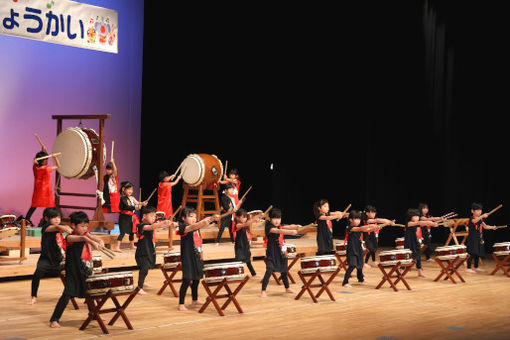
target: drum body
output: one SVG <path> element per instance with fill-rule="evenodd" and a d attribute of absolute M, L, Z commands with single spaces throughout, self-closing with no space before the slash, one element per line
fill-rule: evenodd
<path fill-rule="evenodd" d="M 293 244 L 285 243 L 287 253 L 287 257 L 290 258 L 295 258 L 297 255 L 297 249 L 295 245 Z"/>
<path fill-rule="evenodd" d="M 510 254 L 510 242 L 503 242 L 501 243 L 495 243 L 493 246 L 494 252 L 493 250 L 494 255 L 499 256 L 505 256 L 509 254 Z"/>
<path fill-rule="evenodd" d="M 343 240 L 335 242 L 335 246 L 336 252 L 338 255 L 345 256 L 346 254 L 346 245 L 344 241 L 345 240 Z"/>
<path fill-rule="evenodd" d="M 383 266 L 393 266 L 399 262 L 402 264 L 410 264 L 413 262 L 411 250 L 407 249 L 401 249 L 397 250 L 383 251 L 379 253 L 380 263 Z"/>
<path fill-rule="evenodd" d="M 228 281 L 237 280 L 241 280 L 245 278 L 244 271 L 244 267 L 242 262 L 232 262 L 228 263 L 224 263 L 216 264 L 204 265 L 204 281 L 207 283 L 212 283 L 219 282 L 225 279 Z"/>
<path fill-rule="evenodd" d="M 454 259 L 459 256 L 461 258 L 465 258 L 467 255 L 466 250 L 466 246 L 464 245 L 454 245 L 450 246 L 438 247 L 435 250 L 437 258 L 442 261 L 450 260 Z"/>
<path fill-rule="evenodd" d="M 175 268 L 179 265 L 181 261 L 181 257 L 180 252 L 166 252 L 168 253 L 164 254 L 164 258 L 163 267 L 166 269 L 171 269 Z"/>
<path fill-rule="evenodd" d="M 16 217 L 15 215 L 4 215 L 0 216 L 0 229 L 17 228 Z"/>
<path fill-rule="evenodd" d="M 159 222 L 164 221 L 165 219 L 165 212 L 161 211 L 157 211 L 156 214 L 155 224 L 157 222 Z"/>
<path fill-rule="evenodd" d="M 192 187 L 196 187 L 201 185 L 206 186 L 218 182 L 223 172 L 223 167 L 221 162 L 215 155 L 203 154 L 189 154 L 182 164 L 182 178 L 185 183 Z"/>
<path fill-rule="evenodd" d="M 404 247 L 404 237 L 400 237 L 402 238 L 396 238 L 395 241 L 396 247 L 394 248 L 399 249 L 403 249 Z"/>
<path fill-rule="evenodd" d="M 93 255 L 92 258 L 93 266 L 92 270 L 93 274 L 98 274 L 102 272 L 103 271 L 102 264 L 102 259 L 101 255 Z"/>
<path fill-rule="evenodd" d="M 53 145 L 53 153 L 61 152 L 60 167 L 57 171 L 66 178 L 71 179 L 87 179 L 95 175 L 94 169 L 98 169 L 106 159 L 106 150 L 104 142 L 102 146 L 103 150 L 103 159 L 101 164 L 99 157 L 100 147 L 99 135 L 93 129 L 81 128 L 69 128 L 61 132 L 57 137 Z"/>
<path fill-rule="evenodd" d="M 134 285 L 133 272 L 119 272 L 117 273 L 111 273 L 95 275 L 91 276 L 86 279 L 87 289 L 87 293 L 93 296 L 103 296 L 107 294 L 110 289 L 113 293 L 128 292 L 132 291 L 135 289 Z"/>
<path fill-rule="evenodd" d="M 338 266 L 336 264 L 336 259 L 334 255 L 319 255 L 321 256 L 305 257 L 301 258 L 301 273 L 306 274 L 310 273 L 314 273 L 318 270 L 321 272 L 331 272 L 337 270 Z"/>

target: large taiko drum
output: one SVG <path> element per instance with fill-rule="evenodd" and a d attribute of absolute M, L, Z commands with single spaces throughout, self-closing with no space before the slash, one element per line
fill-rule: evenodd
<path fill-rule="evenodd" d="M 103 150 L 103 160 L 100 162 L 99 154 L 100 150 L 100 140 L 98 134 L 93 129 L 73 127 L 75 128 L 69 128 L 61 132 L 57 137 L 53 145 L 52 153 L 61 153 L 60 162 L 60 167 L 57 171 L 64 177 L 70 179 L 87 179 L 95 175 L 94 168 L 98 169 L 106 159 L 106 150 L 104 142 L 102 146 Z"/>
<path fill-rule="evenodd" d="M 443 261 L 455 259 L 456 257 L 465 258 L 467 255 L 466 250 L 466 246 L 464 245 L 451 245 L 453 246 L 449 246 L 437 247 L 435 250 L 436 255 L 439 260 Z"/>
<path fill-rule="evenodd" d="M 301 258 L 301 273 L 306 274 L 310 273 L 314 273 L 318 270 L 321 272 L 331 272 L 336 271 L 338 267 L 336 264 L 336 259 L 334 255 L 318 255 L 320 256 L 306 257 Z"/>
<path fill-rule="evenodd" d="M 168 269 L 172 269 L 177 267 L 181 262 L 181 257 L 180 252 L 174 252 L 176 251 L 172 252 L 167 252 L 164 256 L 163 268 Z"/>
<path fill-rule="evenodd" d="M 196 187 L 201 185 L 206 186 L 218 182 L 223 172 L 223 167 L 221 162 L 215 155 L 203 154 L 191 154 L 186 157 L 182 163 L 182 168 L 181 172 L 183 181 L 191 187 Z"/>
<path fill-rule="evenodd" d="M 207 283 L 212 283 L 219 282 L 226 278 L 227 281 L 240 280 L 245 278 L 243 262 L 230 262 L 228 263 L 222 263 L 216 264 L 204 265 L 204 281 Z"/>
<path fill-rule="evenodd" d="M 93 296 L 102 296 L 107 295 L 108 291 L 112 291 L 112 293 L 129 292 L 133 291 L 135 289 L 134 285 L 133 272 L 118 272 L 116 273 L 111 273 L 95 275 L 91 276 L 86 279 L 87 293 Z"/>
<path fill-rule="evenodd" d="M 404 265 L 407 264 L 411 264 L 413 260 L 412 258 L 412 254 L 411 250 L 407 249 L 398 249 L 400 250 L 381 251 L 379 255 L 380 261 L 381 266 L 393 266 L 399 262 Z"/>
<path fill-rule="evenodd" d="M 510 254 L 510 242 L 502 242 L 500 243 L 495 243 L 493 246 L 493 254 L 497 256 L 505 256 L 509 254 Z"/>

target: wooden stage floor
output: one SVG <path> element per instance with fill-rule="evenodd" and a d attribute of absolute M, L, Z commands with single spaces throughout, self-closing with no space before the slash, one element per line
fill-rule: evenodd
<path fill-rule="evenodd" d="M 87 339 L 100 337 L 130 339 L 186 338 L 203 339 L 265 339 L 269 337 L 288 339 L 337 339 L 341 338 L 386 339 L 497 339 L 510 338 L 510 279 L 499 272 L 495 275 L 489 275 L 496 264 L 487 256 L 481 267 L 486 271 L 478 274 L 467 274 L 464 269 L 459 270 L 467 282 L 454 284 L 449 281 L 433 282 L 434 277 L 440 272 L 436 262 L 423 262 L 426 278 L 418 278 L 416 270 L 412 270 L 406 277 L 412 289 L 408 291 L 399 283 L 399 292 L 394 292 L 387 283 L 379 290 L 374 289 L 382 277 L 380 270 L 375 267 L 364 269 L 366 282 L 360 285 L 354 276 L 350 281 L 354 288 L 346 289 L 341 286 L 343 269 L 330 286 L 336 302 L 330 301 L 326 294 L 319 298 L 319 302 L 315 305 L 307 293 L 299 300 L 294 299 L 301 286 L 300 282 L 290 285 L 296 293 L 288 294 L 271 279 L 267 292 L 268 298 L 259 298 L 261 286 L 259 279 L 251 278 L 238 296 L 238 300 L 244 310 L 244 314 L 239 314 L 231 304 L 225 311 L 226 316 L 221 317 L 211 305 L 202 313 L 190 305 L 191 299 L 189 292 L 186 301 L 189 311 L 177 312 L 178 299 L 169 293 L 168 288 L 161 296 L 155 295 L 164 281 L 160 269 L 151 270 L 146 280 L 152 287 L 146 290 L 148 295 L 137 295 L 126 311 L 135 330 L 128 330 L 120 318 L 114 326 L 107 326 L 111 334 L 104 336 L 95 320 L 83 332 L 78 329 L 87 316 L 86 307 L 79 298 L 80 310 L 74 310 L 70 304 L 62 316 L 60 329 L 50 329 L 48 321 L 63 288 L 59 278 L 47 278 L 40 282 L 38 304 L 28 305 L 31 283 L 29 279 L 0 282 L 0 339 L 18 338 L 35 339 Z M 218 247 L 207 243 L 205 252 L 221 254 L 234 254 L 231 243 L 223 243 Z M 254 260 L 254 266 L 259 274 L 264 275 L 265 267 L 263 260 Z M 134 256 L 134 252 L 127 250 L 122 256 L 127 263 L 129 258 Z M 291 240 L 299 247 L 300 240 L 305 247 L 311 239 Z M 198 299 L 205 300 L 206 294 L 201 284 Z M 296 265 L 291 272 L 298 281 Z M 104 267 L 109 267 L 108 260 L 103 260 Z M 136 281 L 138 275 L 137 270 L 133 270 Z M 104 317 L 107 321 L 111 318 L 111 314 Z"/>

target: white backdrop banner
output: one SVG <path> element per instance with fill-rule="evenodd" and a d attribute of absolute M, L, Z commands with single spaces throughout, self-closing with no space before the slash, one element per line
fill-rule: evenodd
<path fill-rule="evenodd" d="M 118 53 L 118 15 L 117 11 L 68 0 L 0 0 L 0 34 L 32 39 L 59 44 L 114 53 Z"/>

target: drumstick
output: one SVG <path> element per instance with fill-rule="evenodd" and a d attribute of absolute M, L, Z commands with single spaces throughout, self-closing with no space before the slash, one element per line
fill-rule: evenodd
<path fill-rule="evenodd" d="M 184 163 L 184 161 L 182 162 L 181 163 L 173 175 L 173 177 L 175 177 L 183 165 Z"/>
<path fill-rule="evenodd" d="M 253 188 L 252 187 L 251 185 L 249 188 L 245 193 L 240 200 L 240 202 L 243 201 L 244 203 L 244 200 L 249 191 Z"/>
<path fill-rule="evenodd" d="M 350 203 L 342 213 L 342 217 L 344 216 L 346 212 L 350 209 L 351 205 Z M 336 221 L 339 221 L 340 219 L 341 218 L 337 218 Z"/>
<path fill-rule="evenodd" d="M 57 153 L 56 153 L 40 157 L 37 158 L 33 161 L 38 161 L 50 158 L 50 157 L 59 156 L 62 154 L 59 152 Z"/>
<path fill-rule="evenodd" d="M 142 189 L 140 186 L 139 191 L 139 201 L 142 202 L 141 200 L 142 196 Z"/>
<path fill-rule="evenodd" d="M 149 196 L 146 201 L 147 202 L 148 202 L 157 190 L 157 188 L 155 188 Z"/>
<path fill-rule="evenodd" d="M 114 151 L 114 141 L 112 141 L 111 154 L 111 159 L 110 157 L 111 161 L 113 159 Z"/>
<path fill-rule="evenodd" d="M 488 216 L 498 210 L 504 205 L 501 204 L 499 205 L 488 213 L 487 212 L 487 216 Z"/>
<path fill-rule="evenodd" d="M 114 256 L 106 251 L 104 250 L 107 248 L 100 248 L 99 250 L 104 254 L 111 259 L 114 259 Z"/>
<path fill-rule="evenodd" d="M 227 176 L 228 161 L 227 159 L 225 162 L 225 168 L 222 170 L 224 170 L 222 176 L 222 181 L 224 177 L 226 174 Z"/>
<path fill-rule="evenodd" d="M 506 228 L 509 226 L 506 225 L 502 225 L 504 226 L 496 226 L 496 229 Z"/>
<path fill-rule="evenodd" d="M 46 148 L 37 134 L 34 134 L 36 138 L 41 146 L 43 150 L 47 150 Z"/>
<path fill-rule="evenodd" d="M 111 250 L 105 247 L 101 248 L 113 256 L 117 255 Z"/>

